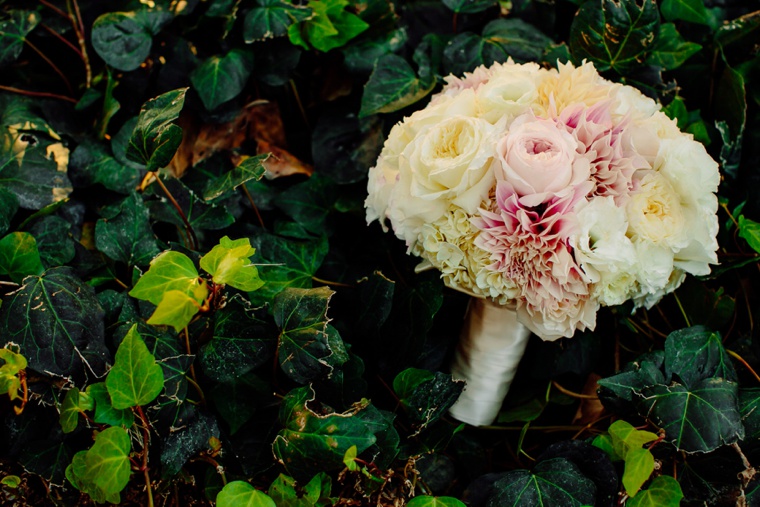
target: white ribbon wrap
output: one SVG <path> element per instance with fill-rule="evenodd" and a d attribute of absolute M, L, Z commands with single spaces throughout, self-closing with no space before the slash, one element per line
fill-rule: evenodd
<path fill-rule="evenodd" d="M 517 314 L 514 307 L 502 306 L 485 299 L 472 297 L 470 301 L 451 370 L 453 378 L 465 380 L 466 385 L 458 400 L 450 409 L 450 414 L 456 419 L 475 426 L 488 425 L 494 421 L 515 375 L 519 362 L 523 355 L 531 332 L 528 328 L 517 321 Z"/>

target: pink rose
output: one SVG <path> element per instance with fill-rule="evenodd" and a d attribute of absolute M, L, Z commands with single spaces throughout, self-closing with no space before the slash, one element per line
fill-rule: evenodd
<path fill-rule="evenodd" d="M 563 128 L 559 128 L 555 122 L 534 117 L 530 112 L 517 118 L 511 125 L 508 134 L 497 143 L 497 155 L 501 163 L 501 175 L 497 170 L 497 178 L 505 180 L 511 185 L 520 197 L 520 202 L 527 206 L 535 206 L 545 202 L 555 196 L 564 195 L 572 190 L 574 186 L 589 179 L 590 173 L 588 160 L 576 156 L 577 143 L 573 136 Z"/>

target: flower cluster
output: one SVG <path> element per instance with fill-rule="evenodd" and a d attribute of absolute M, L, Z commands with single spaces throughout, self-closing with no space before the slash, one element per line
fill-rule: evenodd
<path fill-rule="evenodd" d="M 479 68 L 462 78 L 448 77 L 446 87 L 427 106 L 393 127 L 375 167 L 370 170 L 366 205 L 368 222 L 377 220 L 406 242 L 410 252 L 422 258 L 423 265 L 438 268 L 448 286 L 506 304 L 515 303 L 520 321 L 545 340 L 571 336 L 576 329 L 593 329 L 599 305 L 616 305 L 630 299 L 638 306 L 651 307 L 665 294 L 677 288 L 686 274 L 705 275 L 716 262 L 718 166 L 701 145 L 659 110 L 658 104 L 633 88 L 602 79 L 590 63 L 560 65 L 558 70 L 546 70 L 535 64 L 508 63 Z"/>

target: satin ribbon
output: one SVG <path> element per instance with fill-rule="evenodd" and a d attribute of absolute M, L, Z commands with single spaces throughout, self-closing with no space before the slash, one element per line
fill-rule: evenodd
<path fill-rule="evenodd" d="M 513 307 L 499 305 L 483 298 L 471 298 L 451 369 L 454 378 L 465 380 L 466 385 L 458 400 L 449 410 L 452 416 L 461 421 L 475 426 L 488 425 L 494 421 L 516 373 L 519 362 L 523 355 L 531 333 L 529 329 L 517 321 L 517 313 Z"/>

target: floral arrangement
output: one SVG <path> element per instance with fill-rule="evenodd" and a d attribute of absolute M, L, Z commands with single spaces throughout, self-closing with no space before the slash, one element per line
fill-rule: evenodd
<path fill-rule="evenodd" d="M 368 179 L 367 222 L 378 220 L 387 231 L 387 221 L 411 253 L 424 259 L 419 268 L 437 267 L 448 286 L 504 305 L 515 304 L 519 321 L 546 341 L 572 336 L 576 329 L 594 329 L 597 309 L 631 300 L 638 307 L 650 307 L 681 284 L 686 274 L 705 275 L 717 261 L 717 190 L 720 179 L 717 164 L 701 145 L 659 110 L 659 105 L 634 88 L 604 80 L 591 63 L 559 65 L 558 70 L 511 62 L 478 68 L 463 78 L 448 76 L 444 89 L 425 107 L 394 126 Z"/>

